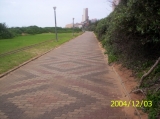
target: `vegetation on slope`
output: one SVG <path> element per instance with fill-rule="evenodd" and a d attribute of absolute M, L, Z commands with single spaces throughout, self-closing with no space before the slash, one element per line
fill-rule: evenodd
<path fill-rule="evenodd" d="M 160 56 L 160 0 L 121 0 L 120 4 L 116 7 L 114 11 L 107 17 L 98 21 L 98 23 L 90 25 L 89 29 L 94 30 L 98 38 L 102 43 L 107 52 L 109 59 L 109 63 L 116 61 L 120 62 L 125 66 L 133 70 L 137 77 L 142 77 L 143 73 L 148 71 L 154 63 Z M 153 104 L 152 108 L 145 108 L 143 109 L 149 113 L 149 119 L 157 119 L 160 115 L 160 62 L 149 76 L 145 77 L 144 81 L 140 88 L 145 89 L 147 95 L 145 100 L 152 100 Z"/>

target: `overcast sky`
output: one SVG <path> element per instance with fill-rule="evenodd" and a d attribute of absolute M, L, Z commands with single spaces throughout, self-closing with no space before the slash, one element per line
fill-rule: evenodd
<path fill-rule="evenodd" d="M 57 7 L 56 11 L 57 17 L 57 26 L 63 27 L 67 24 L 72 23 L 72 19 L 74 16 L 75 20 L 75 23 L 80 23 L 82 20 L 83 9 L 88 7 L 88 11 L 89 19 L 91 19 L 95 18 L 100 19 L 105 17 L 110 14 L 112 10 L 111 5 L 108 1 L 109 0 L 0 0 L 0 23 L 6 23 L 8 27 L 13 27 L 18 26 L 18 27 L 35 25 L 41 27 L 50 27 L 54 26 L 54 12 L 53 7 L 55 6 Z"/>

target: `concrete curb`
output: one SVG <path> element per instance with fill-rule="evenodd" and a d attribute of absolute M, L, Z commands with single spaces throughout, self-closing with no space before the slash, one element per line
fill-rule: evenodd
<path fill-rule="evenodd" d="M 27 64 L 32 61 L 33 61 L 46 54 L 52 51 L 53 50 L 54 50 L 69 42 L 82 35 L 83 35 L 83 33 L 78 36 L 60 45 L 56 47 L 55 47 L 52 49 L 42 54 L 32 58 L 25 62 L 13 68 L 8 71 L 1 74 L 0 73 L 0 78 L 4 77 L 5 76 L 19 68 Z"/>

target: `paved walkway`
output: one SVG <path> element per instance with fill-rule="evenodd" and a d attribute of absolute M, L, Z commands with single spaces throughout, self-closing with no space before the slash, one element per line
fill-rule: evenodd
<path fill-rule="evenodd" d="M 119 89 L 118 80 L 115 73 L 112 70 L 106 63 L 106 62 L 96 39 L 92 32 L 87 32 L 82 35 L 54 50 L 22 67 L 6 76 L 0 79 L 0 119 L 129 119 L 123 111 L 122 108 L 115 108 L 111 107 L 111 100 L 118 100 L 122 97 L 122 93 Z"/>

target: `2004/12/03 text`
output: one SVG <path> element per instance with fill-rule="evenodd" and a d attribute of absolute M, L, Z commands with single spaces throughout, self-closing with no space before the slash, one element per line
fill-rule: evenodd
<path fill-rule="evenodd" d="M 142 101 L 144 100 L 140 101 L 131 101 L 133 100 L 128 101 L 114 100 L 112 100 L 111 103 L 111 107 L 131 107 L 129 106 L 136 107 L 152 107 L 152 101 Z"/>

